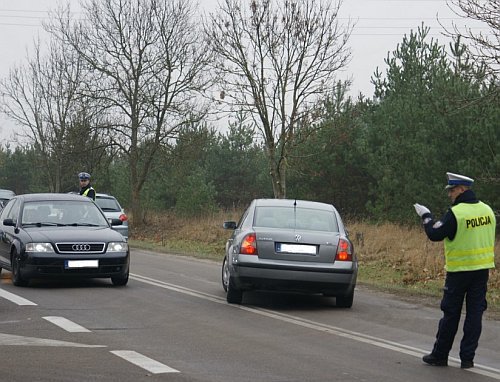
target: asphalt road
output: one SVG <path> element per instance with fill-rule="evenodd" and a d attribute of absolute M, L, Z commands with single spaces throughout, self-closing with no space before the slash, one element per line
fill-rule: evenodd
<path fill-rule="evenodd" d="M 132 250 L 131 280 L 126 287 L 114 287 L 109 280 L 66 281 L 37 281 L 28 288 L 17 288 L 12 285 L 9 271 L 2 271 L 0 283 L 0 381 L 173 381 L 255 382 L 398 381 L 500 381 L 500 322 L 485 320 L 475 369 L 463 370 L 459 368 L 457 351 L 461 333 L 457 337 L 448 368 L 431 367 L 422 363 L 421 358 L 431 348 L 440 314 L 438 310 L 358 287 L 352 309 L 335 308 L 335 298 L 273 293 L 247 293 L 241 306 L 227 304 L 220 282 L 220 264 L 182 257 Z"/>

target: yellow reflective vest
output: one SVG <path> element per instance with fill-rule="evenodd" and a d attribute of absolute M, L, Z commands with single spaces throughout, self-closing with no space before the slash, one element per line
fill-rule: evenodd
<path fill-rule="evenodd" d="M 88 194 L 90 190 L 92 190 L 96 191 L 92 188 L 94 187 L 90 187 L 88 188 L 83 192 L 82 196 L 87 196 L 88 198 Z M 95 201 L 95 198 L 92 199 Z"/>
<path fill-rule="evenodd" d="M 494 250 L 496 219 L 492 209 L 486 204 L 482 202 L 476 203 L 460 203 L 451 207 L 457 221 L 457 231 L 454 240 L 445 239 L 445 269 L 449 272 L 469 271 L 494 268 Z"/>

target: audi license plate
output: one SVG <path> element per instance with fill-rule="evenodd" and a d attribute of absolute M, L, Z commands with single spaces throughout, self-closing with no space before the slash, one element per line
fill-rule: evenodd
<path fill-rule="evenodd" d="M 98 260 L 66 260 L 65 263 L 65 269 L 86 268 L 98 268 L 99 264 L 98 265 Z"/>

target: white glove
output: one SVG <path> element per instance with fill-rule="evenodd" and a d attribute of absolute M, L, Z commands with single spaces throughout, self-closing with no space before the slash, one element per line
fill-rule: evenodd
<path fill-rule="evenodd" d="M 426 207 L 417 203 L 415 203 L 414 206 L 415 209 L 417 214 L 421 217 L 425 214 L 428 213 L 430 213 L 430 210 Z"/>

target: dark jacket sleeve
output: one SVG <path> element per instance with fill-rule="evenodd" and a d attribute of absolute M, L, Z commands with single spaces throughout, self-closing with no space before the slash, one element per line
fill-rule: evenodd
<path fill-rule="evenodd" d="M 431 214 L 426 214 L 421 218 L 423 218 L 424 226 L 425 231 L 428 237 L 432 241 L 441 241 L 447 238 L 453 240 L 456 234 L 457 228 L 457 223 L 456 218 L 451 209 L 448 209 L 444 216 L 436 222 Z"/>
<path fill-rule="evenodd" d="M 93 200 L 95 201 L 96 199 L 96 194 L 95 189 L 91 188 L 88 193 L 87 196 Z"/>

